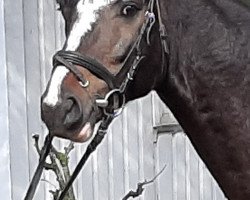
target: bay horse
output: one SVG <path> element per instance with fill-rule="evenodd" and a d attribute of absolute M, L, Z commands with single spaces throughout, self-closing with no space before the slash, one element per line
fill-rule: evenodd
<path fill-rule="evenodd" d="M 41 115 L 49 130 L 56 136 L 79 142 L 85 142 L 91 137 L 95 124 L 117 103 L 116 109 L 123 105 L 123 101 L 127 102 L 143 96 L 154 89 L 162 100 L 171 110 L 228 199 L 233 200 L 250 200 L 250 14 L 249 7 L 242 1 L 230 0 L 122 0 L 100 1 L 100 5 L 90 3 L 86 0 L 56 0 L 65 20 L 66 41 L 62 50 L 56 58 L 51 78 L 41 99 Z M 124 83 L 126 79 L 128 83 L 122 95 L 115 89 Z M 132 68 L 129 66 L 134 66 L 133 77 L 128 77 Z"/>

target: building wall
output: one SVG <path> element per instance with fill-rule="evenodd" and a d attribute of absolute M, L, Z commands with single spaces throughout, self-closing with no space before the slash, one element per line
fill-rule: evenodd
<path fill-rule="evenodd" d="M 0 190 L 0 195 L 5 199 L 10 199 L 11 195 L 11 187 L 10 182 L 11 184 L 10 175 L 10 155 L 9 136 L 8 115 L 9 117 L 8 108 L 8 102 L 7 79 L 7 68 L 5 56 L 6 56 L 5 35 L 5 30 L 4 25 L 5 21 L 4 16 L 4 6 L 3 1 L 0 1 L 0 59 L 0 64 L 1 68 L 0 77 L 0 128 L 0 143 L 1 141 L 0 150 L 0 161 L 1 165 L 0 170 L 0 182 L 5 183 Z"/>
<path fill-rule="evenodd" d="M 168 199 L 179 200 L 204 200 L 220 200 L 224 199 L 223 195 L 205 167 L 195 152 L 188 139 L 183 133 L 169 111 L 160 101 L 155 93 L 151 93 L 146 97 L 128 104 L 122 115 L 113 122 L 104 141 L 90 159 L 74 185 L 75 191 L 79 200 L 114 200 L 121 199 L 130 189 L 136 189 L 137 183 L 152 178 L 166 165 L 166 169 L 155 182 L 147 187 L 140 199 L 150 200 L 159 199 L 164 200 Z M 51 59 L 56 50 L 61 48 L 64 40 L 63 23 L 60 13 L 55 11 L 57 6 L 53 0 L 0 0 L 0 63 L 1 67 L 0 76 L 0 164 L 0 180 L 2 184 L 0 188 L 1 199 L 19 200 L 23 198 L 38 161 L 38 156 L 35 150 L 32 134 L 39 133 L 42 139 L 46 135 L 47 131 L 40 118 L 40 96 L 44 90 L 51 71 Z M 56 184 L 55 177 L 50 173 L 46 172 L 42 177 L 49 182 L 41 181 L 38 190 L 34 199 L 43 200 L 51 199 L 50 189 L 55 189 L 52 184 Z M 87 144 L 76 144 L 75 149 L 70 155 L 72 170 L 83 153 Z M 69 142 L 57 139 L 53 142 L 60 150 Z M 95 4 L 102 0 L 94 0 Z"/>

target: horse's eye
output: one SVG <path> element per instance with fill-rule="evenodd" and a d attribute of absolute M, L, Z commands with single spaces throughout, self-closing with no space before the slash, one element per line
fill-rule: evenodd
<path fill-rule="evenodd" d="M 139 10 L 136 6 L 132 5 L 126 5 L 126 6 L 122 8 L 121 13 L 123 16 L 129 17 L 133 17 L 137 12 Z"/>

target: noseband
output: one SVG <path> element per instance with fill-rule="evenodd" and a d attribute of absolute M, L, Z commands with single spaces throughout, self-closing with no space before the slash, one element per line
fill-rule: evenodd
<path fill-rule="evenodd" d="M 85 68 L 98 78 L 106 82 L 110 90 L 103 99 L 97 99 L 96 102 L 97 106 L 103 109 L 104 116 L 96 134 L 90 144 L 89 144 L 85 153 L 76 167 L 66 186 L 59 196 L 58 200 L 63 200 L 68 191 L 78 174 L 90 155 L 100 143 L 104 137 L 111 122 L 122 110 L 125 103 L 125 96 L 129 83 L 134 80 L 135 75 L 138 68 L 139 64 L 145 56 L 142 53 L 143 46 L 145 43 L 150 47 L 150 34 L 155 21 L 154 6 L 156 6 L 159 26 L 159 33 L 161 41 L 162 55 L 162 67 L 165 63 L 165 56 L 169 54 L 168 46 L 166 40 L 167 38 L 164 24 L 162 23 L 159 0 L 150 0 L 148 4 L 148 9 L 145 15 L 145 20 L 140 30 L 140 32 L 134 44 L 126 57 L 123 65 L 120 71 L 117 75 L 114 75 L 108 71 L 106 67 L 94 59 L 85 55 L 72 51 L 58 51 L 53 58 L 53 70 L 59 66 L 65 66 L 77 79 L 83 88 L 87 88 L 89 85 L 89 81 L 85 79 L 85 78 L 78 68 L 79 67 Z M 46 138 L 44 145 L 42 149 L 38 167 L 37 168 L 30 184 L 24 200 L 32 200 L 42 172 L 45 161 L 50 149 L 53 136 L 49 133 Z M 123 74 L 127 74 L 121 84 L 118 84 L 118 77 Z"/>

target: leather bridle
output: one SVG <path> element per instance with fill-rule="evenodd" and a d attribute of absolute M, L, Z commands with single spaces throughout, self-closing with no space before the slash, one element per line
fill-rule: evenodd
<path fill-rule="evenodd" d="M 142 51 L 144 45 L 150 46 L 150 35 L 152 28 L 156 21 L 156 17 L 154 13 L 154 8 L 156 8 L 159 27 L 159 33 L 161 42 L 162 54 L 162 68 L 166 63 L 166 58 L 170 52 L 167 43 L 167 37 L 165 27 L 162 21 L 159 0 L 149 0 L 147 12 L 145 14 L 145 20 L 140 30 L 140 32 L 133 46 L 125 59 L 123 66 L 118 74 L 114 75 L 107 70 L 107 68 L 93 58 L 81 54 L 77 52 L 69 51 L 58 51 L 53 58 L 53 65 L 54 69 L 58 66 L 65 66 L 77 79 L 82 87 L 85 88 L 89 86 L 89 81 L 83 76 L 78 67 L 82 67 L 90 71 L 92 74 L 106 82 L 110 90 L 103 99 L 96 99 L 97 106 L 103 109 L 104 116 L 95 136 L 88 146 L 86 151 L 82 158 L 76 167 L 70 179 L 58 198 L 58 200 L 63 200 L 68 191 L 78 174 L 90 155 L 100 143 L 104 137 L 111 122 L 121 111 L 125 103 L 125 96 L 129 83 L 133 81 L 139 65 L 141 61 L 145 58 Z M 42 172 L 44 163 L 52 143 L 53 136 L 49 133 L 46 138 L 44 146 L 42 149 L 38 166 L 30 184 L 24 200 L 32 200 Z M 118 78 L 123 74 L 127 74 L 121 84 L 118 84 Z"/>

